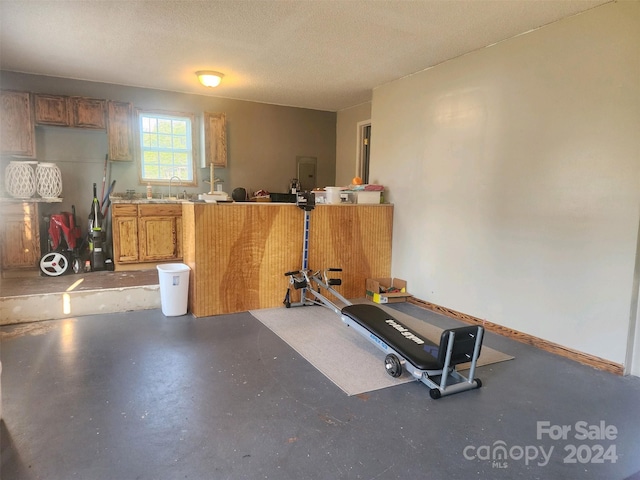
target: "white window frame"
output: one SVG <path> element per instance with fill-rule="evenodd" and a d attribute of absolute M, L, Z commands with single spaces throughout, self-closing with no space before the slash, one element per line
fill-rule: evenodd
<path fill-rule="evenodd" d="M 197 186 L 197 168 L 198 162 L 196 144 L 197 146 L 197 129 L 195 116 L 193 113 L 157 110 L 136 109 L 136 125 L 137 139 L 136 144 L 137 148 L 138 172 L 140 183 L 143 185 L 149 184 L 154 185 L 168 185 L 172 177 L 177 176 L 180 180 L 180 185 L 185 186 Z M 143 133 L 142 121 L 143 117 L 154 117 L 164 119 L 188 120 L 189 125 L 188 128 L 187 150 L 176 149 L 176 152 L 187 152 L 187 164 L 186 169 L 180 170 L 173 170 L 167 171 L 166 175 L 161 177 L 146 177 L 144 173 L 144 155 L 145 151 L 153 150 L 143 146 Z M 173 149 L 165 149 L 159 148 L 158 151 L 170 152 Z"/>

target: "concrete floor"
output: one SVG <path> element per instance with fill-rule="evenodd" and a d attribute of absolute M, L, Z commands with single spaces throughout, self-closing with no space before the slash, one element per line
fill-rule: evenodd
<path fill-rule="evenodd" d="M 99 271 L 95 272 L 63 275 L 55 277 L 49 277 L 38 275 L 33 275 L 11 278 L 4 278 L 0 276 L 0 298 L 25 295 L 32 295 L 67 292 L 72 288 L 76 291 L 88 291 L 148 285 L 158 285 L 158 270 L 154 269 L 127 271 Z"/>
<path fill-rule="evenodd" d="M 640 479 L 640 378 L 614 376 L 490 333 L 484 344 L 515 356 L 515 360 L 478 368 L 484 388 L 433 401 L 424 385 L 415 382 L 349 398 L 279 338 L 247 313 L 202 318 L 164 317 L 158 309 L 1 327 L 3 419 L 1 426 L 1 479 L 118 479 L 474 479 Z M 397 309 L 443 328 L 460 323 L 405 303 Z M 566 425 L 571 429 L 565 439 L 538 433 L 538 422 L 548 422 L 551 433 Z M 586 427 L 593 439 L 575 438 Z M 506 446 L 506 457 L 492 459 L 492 453 L 498 453 Z M 552 454 L 545 461 L 540 449 Z"/>
<path fill-rule="evenodd" d="M 103 271 L 63 275 L 56 277 L 49 277 L 37 275 L 28 275 L 12 278 L 0 278 L 0 326 L 46 320 L 67 318 L 71 315 L 78 316 L 160 308 L 160 298 L 158 273 L 156 268 L 146 270 L 124 271 Z"/>

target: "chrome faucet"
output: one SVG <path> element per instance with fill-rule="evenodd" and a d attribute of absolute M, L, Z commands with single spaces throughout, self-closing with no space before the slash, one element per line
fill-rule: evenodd
<path fill-rule="evenodd" d="M 181 179 L 177 176 L 173 176 L 170 178 L 169 185 L 169 199 L 173 199 L 174 198 L 172 195 L 172 184 L 174 179 L 177 179 L 179 183 L 180 186 L 181 184 Z"/>

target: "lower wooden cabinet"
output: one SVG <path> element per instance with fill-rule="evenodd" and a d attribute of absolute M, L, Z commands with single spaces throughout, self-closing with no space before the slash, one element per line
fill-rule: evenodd
<path fill-rule="evenodd" d="M 41 256 L 38 211 L 37 203 L 24 202 L 24 203 L 0 204 L 0 246 L 2 271 L 38 268 L 39 261 Z"/>
<path fill-rule="evenodd" d="M 145 204 L 114 204 L 112 213 L 114 262 L 122 264 L 157 262 L 163 261 L 178 260 L 182 259 L 182 207 L 178 204 L 163 204 L 159 205 Z"/>

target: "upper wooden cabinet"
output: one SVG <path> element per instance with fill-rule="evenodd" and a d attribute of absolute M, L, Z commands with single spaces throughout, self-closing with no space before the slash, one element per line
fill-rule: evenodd
<path fill-rule="evenodd" d="M 72 118 L 69 97 L 56 95 L 35 94 L 35 120 L 36 124 L 43 125 L 71 126 Z"/>
<path fill-rule="evenodd" d="M 107 129 L 108 137 L 109 159 L 116 161 L 131 161 L 134 157 L 133 118 L 133 107 L 131 103 L 125 102 L 109 101 L 80 97 L 73 97 L 58 95 L 35 94 L 35 124 L 40 125 L 49 125 L 96 129 Z"/>
<path fill-rule="evenodd" d="M 96 129 L 106 129 L 106 115 L 105 117 L 106 104 L 105 100 L 80 97 L 71 97 L 59 95 L 35 94 L 35 123 L 39 125 L 50 125 Z"/>
<path fill-rule="evenodd" d="M 204 112 L 204 144 L 205 151 L 203 157 L 203 162 L 202 166 L 206 167 L 212 164 L 217 167 L 227 167 L 227 146 L 226 123 L 226 113 L 218 113 Z"/>
<path fill-rule="evenodd" d="M 35 158 L 36 154 L 35 135 L 35 128 L 33 112 L 30 93 L 6 90 L 0 92 L 0 154 L 28 157 Z"/>
<path fill-rule="evenodd" d="M 113 161 L 130 161 L 134 159 L 133 118 L 133 108 L 132 103 L 112 101 L 107 101 L 107 127 L 108 139 L 109 159 Z"/>
<path fill-rule="evenodd" d="M 134 157 L 134 130 L 133 105 L 129 103 L 82 97 L 42 94 L 4 90 L 1 94 L 0 117 L 0 154 L 35 158 L 35 125 L 48 125 L 107 130 L 108 138 L 109 159 L 116 161 L 132 161 Z"/>
<path fill-rule="evenodd" d="M 105 100 L 80 97 L 70 97 L 72 118 L 72 126 L 81 128 L 106 129 L 105 106 Z"/>

